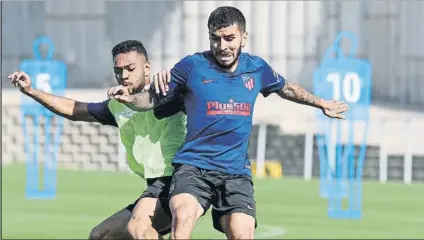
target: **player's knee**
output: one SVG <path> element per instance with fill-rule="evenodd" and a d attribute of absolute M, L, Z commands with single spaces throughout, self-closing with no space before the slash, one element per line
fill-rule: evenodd
<path fill-rule="evenodd" d="M 152 227 L 152 226 L 144 224 L 143 223 L 142 221 L 135 220 L 131 219 L 128 223 L 126 228 L 127 228 L 128 233 L 135 239 L 148 239 L 150 236 L 150 231 Z"/>
<path fill-rule="evenodd" d="M 178 225 L 178 228 L 186 228 L 194 224 L 196 212 L 188 209 L 182 206 L 181 206 L 177 208 L 176 208 L 174 212 L 175 213 L 174 222 L 177 227 Z"/>
<path fill-rule="evenodd" d="M 102 239 L 104 234 L 102 230 L 98 227 L 93 228 L 90 232 L 89 239 L 91 240 L 95 240 Z"/>
<path fill-rule="evenodd" d="M 189 239 L 194 223 L 196 220 L 196 208 L 192 206 L 187 202 L 175 202 L 174 200 L 174 203 L 171 208 L 172 209 L 173 219 L 173 228 L 174 230 L 172 236 L 175 239 Z"/>
<path fill-rule="evenodd" d="M 173 230 L 171 235 L 172 239 L 190 239 L 191 232 L 193 228 L 195 220 L 195 214 L 190 211 L 186 212 L 185 212 L 183 208 L 178 208 L 174 211 L 175 213 L 173 217 Z"/>
<path fill-rule="evenodd" d="M 198 211 L 197 207 L 198 203 L 196 199 L 193 196 L 184 194 L 181 194 L 174 197 L 171 200 L 171 209 L 173 216 L 174 220 L 174 224 L 175 224 L 179 227 L 187 227 L 191 225 L 195 222 Z"/>
<path fill-rule="evenodd" d="M 254 239 L 254 228 L 250 228 L 252 229 L 248 229 L 240 230 L 230 231 L 230 233 L 228 237 L 228 239 Z"/>
<path fill-rule="evenodd" d="M 242 214 L 236 214 L 238 213 L 234 214 L 233 215 L 231 219 L 230 217 L 230 221 L 228 225 L 229 227 L 227 233 L 227 238 L 230 239 L 252 239 L 254 238 L 255 226 L 255 220 L 253 217 Z"/>
<path fill-rule="evenodd" d="M 137 223 L 134 221 L 130 220 L 127 225 L 126 228 L 129 234 L 130 234 L 134 239 L 136 234 L 137 228 Z"/>
<path fill-rule="evenodd" d="M 230 227 L 228 234 L 228 239 L 254 239 L 254 236 L 255 226 L 247 225 L 248 226 L 244 226 Z"/>

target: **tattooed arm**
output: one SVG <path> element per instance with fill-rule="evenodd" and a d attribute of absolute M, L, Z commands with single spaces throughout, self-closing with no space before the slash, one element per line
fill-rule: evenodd
<path fill-rule="evenodd" d="M 273 93 L 277 93 L 281 98 L 289 100 L 298 103 L 315 107 L 321 109 L 325 115 L 331 118 L 337 118 L 341 119 L 345 118 L 341 113 L 346 112 L 349 108 L 347 104 L 341 101 L 332 100 L 328 101 L 324 100 L 319 97 L 314 95 L 303 88 L 297 84 L 287 80 L 282 76 L 276 72 L 262 59 L 262 86 L 261 93 L 266 97 Z"/>
<path fill-rule="evenodd" d="M 128 108 L 129 107 L 135 111 L 147 111 L 153 109 L 157 103 L 158 102 L 154 92 L 152 88 L 150 89 L 137 94 L 132 95 L 133 99 L 133 100 L 132 104 L 128 104 Z"/>
<path fill-rule="evenodd" d="M 108 90 L 111 92 L 107 94 L 109 94 L 111 98 L 113 98 L 120 102 L 125 104 L 131 109 L 135 111 L 147 111 L 153 109 L 158 103 L 157 97 L 156 97 L 153 89 L 151 88 L 147 90 L 133 95 L 125 94 L 118 93 L 118 92 L 121 87 L 124 88 L 123 86 L 118 86 L 113 89 L 114 90 Z"/>
<path fill-rule="evenodd" d="M 294 102 L 302 104 L 307 105 L 321 109 L 325 115 L 331 118 L 345 119 L 345 116 L 341 114 L 349 109 L 349 106 L 345 102 L 341 101 L 332 100 L 328 101 L 321 98 L 311 93 L 297 84 L 286 80 L 284 87 L 278 92 L 278 95 L 283 98 Z"/>
<path fill-rule="evenodd" d="M 287 80 L 286 81 L 284 87 L 278 93 L 278 95 L 284 99 L 286 99 L 294 102 L 311 106 L 318 108 L 323 108 L 323 101 L 324 100 L 319 97 L 314 95 L 305 89 L 300 86 L 300 85 Z"/>
<path fill-rule="evenodd" d="M 117 100 L 125 104 L 134 111 L 147 111 L 159 107 L 173 108 L 179 111 L 179 110 L 184 109 L 183 94 L 185 92 L 186 82 L 191 70 L 190 57 L 186 57 L 174 66 L 174 68 L 170 70 L 163 70 L 153 76 L 153 80 L 154 84 L 149 87 L 148 89 L 136 94 L 129 95 L 129 93 L 116 95 L 116 93 L 124 93 L 121 91 L 122 86 L 116 87 L 113 91 L 109 91 L 110 95 Z"/>

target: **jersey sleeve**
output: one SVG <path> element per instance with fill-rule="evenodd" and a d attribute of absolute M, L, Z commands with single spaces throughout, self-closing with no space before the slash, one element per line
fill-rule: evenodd
<path fill-rule="evenodd" d="M 171 101 L 165 104 L 163 104 L 159 106 L 154 109 L 154 114 L 157 119 L 161 119 L 172 116 L 173 115 L 181 111 L 185 113 L 184 101 L 184 97 L 181 93 L 180 96 L 173 101 Z"/>
<path fill-rule="evenodd" d="M 157 97 L 157 101 L 160 103 L 157 106 L 165 105 L 170 102 L 176 100 L 178 101 L 179 99 L 184 93 L 186 89 L 186 84 L 195 64 L 195 55 L 189 55 L 184 58 L 175 65 L 170 71 L 171 75 L 171 80 L 169 84 L 169 90 L 166 96 L 161 95 L 160 93 Z"/>
<path fill-rule="evenodd" d="M 104 125 L 108 125 L 117 127 L 117 124 L 114 117 L 110 111 L 108 105 L 108 104 L 110 100 L 105 100 L 107 101 L 100 102 L 96 102 L 88 103 L 87 108 L 88 112 L 99 122 Z"/>
<path fill-rule="evenodd" d="M 266 97 L 273 93 L 280 91 L 284 86 L 285 84 L 285 78 L 273 70 L 266 61 L 262 60 L 263 61 L 262 66 L 262 77 L 261 75 L 262 81 L 262 87 L 261 92 L 264 97 Z"/>

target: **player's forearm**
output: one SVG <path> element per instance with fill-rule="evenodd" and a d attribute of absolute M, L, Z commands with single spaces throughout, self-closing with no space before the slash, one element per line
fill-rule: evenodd
<path fill-rule="evenodd" d="M 26 94 L 51 111 L 56 114 L 63 117 L 73 121 L 89 121 L 91 122 L 96 120 L 89 114 L 87 108 L 87 103 L 83 103 L 75 101 L 75 100 L 63 97 L 57 96 L 44 92 L 34 89 Z"/>
<path fill-rule="evenodd" d="M 147 90 L 149 91 L 144 91 L 130 96 L 133 98 L 133 102 L 132 100 L 131 103 L 126 104 L 128 107 L 135 111 L 147 111 L 153 109 L 155 106 L 155 99 L 154 95 L 155 93 L 151 90 Z"/>
<path fill-rule="evenodd" d="M 286 81 L 285 85 L 282 90 L 278 93 L 280 97 L 294 102 L 311 106 L 318 108 L 322 108 L 322 99 L 319 97 L 314 95 L 305 89 L 303 88 L 298 84 L 288 81 Z"/>

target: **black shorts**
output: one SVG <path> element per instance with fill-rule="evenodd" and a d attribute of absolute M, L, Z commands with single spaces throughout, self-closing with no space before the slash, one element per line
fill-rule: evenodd
<path fill-rule="evenodd" d="M 253 184 L 252 178 L 247 175 L 227 174 L 217 171 L 201 169 L 194 166 L 183 164 L 175 164 L 175 168 L 172 179 L 170 197 L 183 193 L 188 193 L 194 196 L 204 209 L 205 214 L 211 205 L 213 205 L 212 214 L 213 226 L 217 231 L 224 232 L 220 224 L 220 219 L 222 216 L 229 215 L 233 213 L 244 213 L 253 217 L 256 219 L 256 215 Z"/>
<path fill-rule="evenodd" d="M 160 235 L 165 235 L 170 233 L 171 227 L 171 213 L 169 205 L 169 190 L 172 178 L 171 176 L 166 176 L 168 177 L 164 177 L 149 179 L 147 179 L 147 188 L 142 194 L 134 203 L 127 206 L 126 209 L 132 212 L 139 200 L 146 197 L 151 198 L 158 198 L 162 208 L 169 218 L 165 219 L 156 219 L 161 222 L 168 221 L 170 222 L 169 227 L 161 229 L 156 229 Z M 152 224 L 155 225 L 155 223 Z"/>

